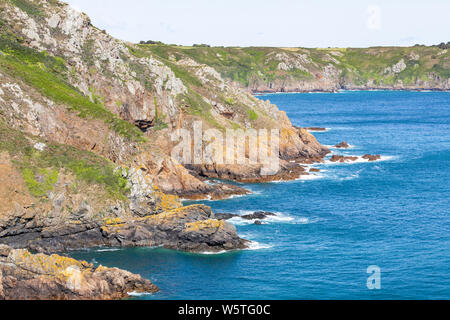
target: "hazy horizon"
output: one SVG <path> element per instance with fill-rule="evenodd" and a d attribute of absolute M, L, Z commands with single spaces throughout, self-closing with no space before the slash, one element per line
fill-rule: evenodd
<path fill-rule="evenodd" d="M 387 1 L 350 0 L 337 3 L 331 0 L 316 1 L 306 0 L 254 1 L 230 0 L 226 2 L 215 0 L 166 1 L 156 0 L 150 1 L 130 0 L 125 3 L 119 0 L 109 0 L 107 6 L 103 0 L 66 0 L 72 7 L 87 14 L 91 17 L 93 24 L 117 38 L 132 42 L 152 40 L 170 44 L 189 46 L 195 44 L 207 44 L 212 46 L 243 47 L 255 46 L 262 47 L 345 48 L 351 47 L 356 48 L 425 45 L 433 45 L 449 41 L 450 20 L 446 17 L 450 9 L 450 2 L 442 0 L 431 0 L 427 2 L 399 0 L 394 3 Z"/>

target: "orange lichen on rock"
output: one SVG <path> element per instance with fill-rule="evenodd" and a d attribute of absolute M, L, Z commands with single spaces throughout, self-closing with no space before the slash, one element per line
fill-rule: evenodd
<path fill-rule="evenodd" d="M 209 220 L 198 221 L 190 223 L 186 223 L 185 225 L 186 229 L 188 232 L 201 230 L 203 229 L 214 228 L 216 229 L 223 228 L 225 222 L 223 220 L 207 219 Z"/>
<path fill-rule="evenodd" d="M 153 187 L 157 200 L 156 211 L 167 211 L 175 209 L 181 207 L 181 204 L 178 197 L 175 195 L 170 195 L 163 192 L 156 186 Z"/>
<path fill-rule="evenodd" d="M 85 261 L 79 261 L 72 258 L 60 256 L 55 254 L 50 256 L 43 254 L 38 254 L 32 255 L 29 251 L 25 249 L 11 251 L 9 259 L 15 264 L 23 269 L 34 273 L 46 275 L 51 275 L 64 274 L 65 270 L 70 267 L 74 268 L 85 269 L 92 269 L 93 265 L 88 263 Z"/>
<path fill-rule="evenodd" d="M 118 217 L 114 217 L 116 218 L 105 218 L 103 221 L 105 225 L 115 225 L 123 223 L 123 221 Z"/>
<path fill-rule="evenodd" d="M 159 214 L 146 217 L 145 220 L 152 220 L 161 222 L 179 219 L 185 217 L 189 212 L 189 210 L 186 210 L 190 207 L 182 207 L 167 211 Z"/>

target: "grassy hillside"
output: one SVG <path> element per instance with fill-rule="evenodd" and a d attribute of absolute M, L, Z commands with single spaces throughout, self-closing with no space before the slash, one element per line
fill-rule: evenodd
<path fill-rule="evenodd" d="M 87 151 L 80 150 L 71 146 L 52 143 L 25 134 L 9 127 L 0 119 L 0 154 L 7 151 L 13 163 L 21 172 L 24 180 L 31 194 L 36 197 L 45 197 L 48 192 L 53 190 L 54 185 L 57 183 L 59 174 L 63 171 L 71 174 L 76 178 L 76 182 L 70 186 L 72 191 L 81 184 L 92 184 L 99 185 L 111 197 L 115 199 L 125 199 L 129 191 L 127 185 L 127 180 L 122 177 L 120 170 L 116 170 L 116 165 L 104 158 Z M 36 147 L 38 143 L 42 145 L 41 150 Z"/>
<path fill-rule="evenodd" d="M 114 130 L 121 135 L 134 141 L 139 141 L 143 139 L 142 134 L 135 126 L 119 118 L 105 108 L 100 99 L 93 94 L 93 99 L 91 100 L 70 84 L 68 80 L 69 70 L 66 65 L 66 61 L 61 57 L 55 57 L 48 55 L 45 51 L 41 52 L 25 46 L 15 37 L 2 34 L 0 37 L 0 69 L 15 78 L 23 81 L 40 92 L 44 96 L 56 102 L 63 104 L 70 110 L 77 113 L 82 118 L 90 118 L 103 120 L 106 123 Z"/>
<path fill-rule="evenodd" d="M 167 59 L 179 59 L 186 55 L 199 62 L 213 67 L 224 77 L 240 83 L 242 86 L 249 87 L 256 82 L 261 81 L 268 83 L 272 81 L 296 81 L 313 82 L 328 77 L 327 68 L 335 69 L 338 73 L 337 80 L 340 84 L 364 85 L 368 83 L 375 85 L 393 85 L 400 80 L 406 85 L 411 85 L 432 79 L 437 82 L 450 79 L 450 51 L 434 46 L 392 47 L 354 48 L 342 49 L 338 48 L 318 49 L 294 48 L 276 48 L 260 47 L 240 48 L 208 47 L 204 46 L 188 47 L 159 44 L 140 44 L 158 56 Z M 396 70 L 392 70 L 396 64 L 400 64 Z"/>

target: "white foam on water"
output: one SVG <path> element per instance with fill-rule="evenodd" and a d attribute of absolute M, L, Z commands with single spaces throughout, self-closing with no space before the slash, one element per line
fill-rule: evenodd
<path fill-rule="evenodd" d="M 239 226 L 251 225 L 255 224 L 255 221 L 260 221 L 263 225 L 280 223 L 289 224 L 307 224 L 314 223 L 318 221 L 318 219 L 312 219 L 305 217 L 295 217 L 279 212 L 274 212 L 275 216 L 268 216 L 264 219 L 255 219 L 249 220 L 239 217 L 234 217 L 228 220 L 226 220 L 234 225 Z M 240 210 L 237 214 L 241 215 L 245 215 L 252 214 L 257 211 Z"/>
<path fill-rule="evenodd" d="M 234 224 L 232 225 L 240 226 L 254 224 L 255 221 L 253 220 L 248 220 L 238 217 L 234 217 L 226 221 L 229 221 L 227 222 Z"/>
<path fill-rule="evenodd" d="M 310 174 L 308 175 L 304 175 L 300 176 L 301 177 L 295 180 L 297 181 L 305 181 L 316 180 L 324 178 L 324 176 L 319 174 Z"/>
<path fill-rule="evenodd" d="M 340 181 L 346 181 L 358 179 L 360 177 L 358 173 L 354 173 L 356 174 L 353 174 L 349 176 L 346 177 L 336 178 Z"/>
<path fill-rule="evenodd" d="M 281 213 L 275 213 L 275 216 L 268 216 L 266 219 L 262 220 L 268 222 L 283 223 L 289 223 L 294 221 L 296 219 L 292 217 Z"/>
<path fill-rule="evenodd" d="M 94 250 L 97 252 L 112 252 L 121 250 L 122 249 L 114 248 L 103 248 L 105 249 L 100 249 Z"/>
<path fill-rule="evenodd" d="M 139 297 L 144 296 L 153 295 L 153 293 L 147 292 L 138 292 L 134 291 L 132 292 L 128 292 L 126 293 L 130 296 Z"/>
<path fill-rule="evenodd" d="M 269 249 L 273 247 L 272 245 L 262 244 L 256 241 L 251 241 L 249 247 L 246 249 L 243 250 L 256 250 Z"/>
<path fill-rule="evenodd" d="M 218 255 L 223 254 L 229 252 L 225 250 L 221 250 L 223 251 L 211 252 L 199 252 L 199 254 L 206 255 Z"/>

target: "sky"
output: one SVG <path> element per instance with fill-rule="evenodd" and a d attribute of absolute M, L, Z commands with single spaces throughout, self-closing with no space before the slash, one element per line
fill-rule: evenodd
<path fill-rule="evenodd" d="M 188 45 L 204 43 L 214 46 L 266 46 L 289 47 L 357 47 L 380 46 L 410 46 L 416 44 L 430 45 L 450 41 L 450 0 L 444 0 L 271 0 L 104 0 L 65 0 L 73 7 L 88 14 L 92 20 L 93 24 L 119 39 L 135 42 L 142 40 L 153 40 L 171 44 Z"/>

